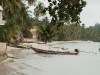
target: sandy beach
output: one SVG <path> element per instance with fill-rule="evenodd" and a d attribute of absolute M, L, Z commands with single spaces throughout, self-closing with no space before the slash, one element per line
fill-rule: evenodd
<path fill-rule="evenodd" d="M 21 45 L 25 46 L 30 45 L 34 46 L 35 47 L 42 48 L 46 48 L 48 49 L 50 44 L 53 46 L 59 45 L 61 47 L 68 47 L 69 49 L 67 50 L 72 51 L 73 51 L 74 48 L 80 48 L 78 49 L 83 50 L 86 52 L 81 52 L 80 54 L 76 56 L 72 56 L 64 55 L 65 56 L 59 55 L 53 55 L 39 54 L 33 51 L 32 49 L 18 48 L 7 46 L 7 50 L 8 58 L 5 60 L 1 62 L 0 63 L 0 75 L 57 75 L 56 74 L 52 74 L 56 72 L 58 75 L 65 74 L 70 74 L 70 70 L 68 69 L 71 68 L 72 71 L 74 65 L 75 69 L 74 67 L 75 71 L 76 74 L 75 75 L 78 75 L 79 72 L 78 71 L 79 69 L 80 70 L 80 64 L 81 66 L 82 67 L 83 67 L 83 68 L 80 73 L 80 74 L 84 74 L 83 69 L 87 69 L 83 66 L 81 65 L 85 61 L 87 61 L 89 62 L 86 62 L 87 64 L 91 64 L 91 62 L 92 61 L 93 61 L 92 65 L 93 64 L 98 60 L 100 55 L 99 54 L 98 49 L 99 43 L 95 43 L 95 42 L 90 43 L 82 41 L 69 41 L 71 42 L 65 41 L 55 41 L 50 43 L 44 44 L 30 43 L 22 43 Z M 94 73 L 99 73 L 98 69 L 94 70 L 94 67 L 92 71 Z M 57 67 L 62 68 L 62 70 L 59 70 Z M 87 75 L 90 75 L 90 73 L 89 71 Z M 91 68 L 90 66 L 88 70 L 92 69 Z M 58 49 L 52 48 L 50 49 L 54 49 L 56 50 Z M 66 68 L 68 72 L 69 71 L 69 72 L 66 73 Z M 76 66 L 75 64 L 79 67 L 77 68 Z M 78 70 L 77 69 L 77 72 L 76 73 L 76 67 Z M 77 62 L 76 63 L 74 64 L 73 62 Z M 55 70 L 53 70 L 54 68 L 55 65 Z M 60 71 L 59 72 L 58 74 L 57 71 L 58 73 L 58 70 Z M 94 75 L 98 75 L 100 74 L 96 74 Z M 90 61 L 89 61 L 87 60 L 92 60 Z M 65 70 L 65 72 L 62 71 Z M 75 42 L 77 43 L 72 43 Z M 85 53 L 88 52 L 90 53 Z M 49 67 L 47 66 L 50 65 Z M 73 66 L 71 67 L 72 64 Z M 81 59 L 81 63 L 80 61 Z M 67 64 L 65 64 L 66 62 Z M 66 67 L 64 66 L 66 65 Z M 73 75 L 75 74 L 71 74 Z M 94 54 L 95 53 L 97 54 Z M 88 58 L 89 56 L 89 59 Z M 79 60 L 76 60 L 77 59 Z M 60 61 L 61 60 L 63 61 Z M 65 65 L 62 65 L 63 64 Z M 95 68 L 95 65 L 94 66 Z M 69 68 L 68 67 L 69 65 Z M 51 74 L 48 74 L 49 73 Z"/>
<path fill-rule="evenodd" d="M 8 56 L 7 60 L 9 57 L 10 57 L 14 58 L 15 56 L 15 58 L 19 56 L 16 54 L 20 53 L 21 49 L 22 50 L 26 48 L 20 48 L 7 46 L 7 52 L 6 52 Z M 55 41 L 48 43 L 47 44 L 47 45 L 51 45 L 59 43 L 74 42 L 88 42 L 86 41 L 82 41 L 78 40 L 80 41 L 76 40 L 72 40 L 74 41 Z M 41 43 L 42 44 L 34 43 L 20 43 L 20 47 L 21 46 L 28 48 L 26 47 L 31 45 L 32 46 L 44 45 Z M 27 41 L 33 41 L 31 39 L 27 39 Z M 7 57 L 6 55 L 5 57 Z"/>
<path fill-rule="evenodd" d="M 7 46 L 7 52 L 6 52 L 8 57 L 4 60 L 0 62 L 0 75 L 2 74 L 3 75 L 7 75 L 6 71 L 7 72 L 8 72 L 10 68 L 10 72 L 12 70 L 13 72 L 14 68 L 11 67 L 14 66 L 17 64 L 18 64 L 19 60 L 22 60 L 26 58 L 22 55 L 24 54 L 20 54 L 23 52 L 21 51 L 27 51 L 28 49 L 23 48 L 19 48 Z M 27 45 L 37 46 L 38 48 L 38 45 L 42 45 L 43 44 L 33 43 L 22 43 L 20 44 L 27 47 Z M 57 42 L 48 43 L 46 44 L 50 44 L 61 43 L 59 42 L 55 41 Z M 28 51 L 32 51 L 32 52 L 34 51 L 30 50 Z M 20 75 L 19 73 L 18 75 Z M 23 75 L 22 73 L 21 75 Z"/>
<path fill-rule="evenodd" d="M 3 56 L 0 57 L 3 58 L 3 61 L 1 60 L 0 64 L 1 62 L 5 62 L 6 61 L 7 63 L 7 60 L 15 58 L 19 58 L 22 57 L 18 54 L 22 51 L 20 50 L 25 50 L 25 48 L 19 48 L 15 47 L 7 46 L 7 50 L 6 51 L 7 55 Z M 32 46 L 44 45 L 43 44 L 33 43 L 32 43 L 20 43 L 20 47 L 21 46 L 28 48 L 26 47 L 31 45 Z M 53 41 L 55 42 L 47 43 L 47 45 L 49 45 L 58 43 L 67 42 L 65 41 L 59 41 L 61 42 L 57 41 Z M 29 39 L 29 41 L 30 41 L 30 40 Z"/>

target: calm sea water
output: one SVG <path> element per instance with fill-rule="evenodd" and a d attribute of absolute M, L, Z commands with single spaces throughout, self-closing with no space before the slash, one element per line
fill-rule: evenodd
<path fill-rule="evenodd" d="M 92 42 L 92 43 L 83 42 L 75 43 L 76 42 L 72 43 L 69 43 L 65 42 L 67 43 L 52 44 L 54 45 L 50 46 L 50 49 L 57 50 L 61 50 L 62 47 L 69 48 L 68 51 L 74 51 L 75 48 L 77 48 L 81 51 L 85 51 L 83 52 L 81 52 L 77 55 L 57 55 L 47 54 L 43 54 L 35 53 L 32 49 L 22 50 L 19 54 L 21 57 L 18 59 L 10 59 L 8 63 L 4 63 L 0 65 L 3 65 L 3 68 L 0 68 L 0 75 L 100 75 L 100 56 L 99 47 L 100 43 L 96 43 Z M 49 46 L 47 45 L 33 45 L 36 47 L 47 49 L 49 49 Z M 59 49 L 55 48 L 52 47 L 57 46 L 61 47 Z"/>

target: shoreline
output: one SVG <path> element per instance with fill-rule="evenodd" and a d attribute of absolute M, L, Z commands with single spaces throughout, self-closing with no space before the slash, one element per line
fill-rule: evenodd
<path fill-rule="evenodd" d="M 51 71 L 53 72 L 55 71 L 56 73 L 61 66 L 62 68 L 62 70 L 59 70 L 60 71 L 62 71 L 58 73 L 61 73 L 62 72 L 64 75 L 66 72 L 66 67 L 72 67 L 71 68 L 72 68 L 72 70 L 74 65 L 76 67 L 79 64 L 78 69 L 80 69 L 80 66 L 83 67 L 82 72 L 82 73 L 84 72 L 83 69 L 86 69 L 87 67 L 85 68 L 83 64 L 82 66 L 81 64 L 84 62 L 87 63 L 85 64 L 89 64 L 90 64 L 88 69 L 90 70 L 91 69 L 91 61 L 95 61 L 93 62 L 92 63 L 92 64 L 96 63 L 96 59 L 95 58 L 99 59 L 98 55 L 99 56 L 100 55 L 98 51 L 99 50 L 96 50 L 99 45 L 99 43 L 97 44 L 87 43 L 86 41 L 86 45 L 83 41 L 83 43 L 69 43 L 64 46 L 64 45 L 63 43 L 64 48 L 65 46 L 69 48 L 69 51 L 73 51 L 73 49 L 75 49 L 74 45 L 77 44 L 78 44 L 77 49 L 78 47 L 81 51 L 85 51 L 86 52 L 81 52 L 78 56 L 74 55 L 76 56 L 65 55 L 61 56 L 63 55 L 51 55 L 43 54 L 39 54 L 30 49 L 25 49 L 10 47 L 8 45 L 7 50 L 8 53 L 9 51 L 9 54 L 11 54 L 15 55 L 11 57 L 15 57 L 13 58 L 8 58 L 5 60 L 1 62 L 0 63 L 0 75 L 17 75 L 15 74 L 22 75 L 32 75 L 39 74 L 37 75 L 46 74 L 47 72 L 47 75 L 49 71 L 52 75 Z M 37 45 L 38 48 L 40 47 L 44 47 L 42 48 L 46 47 L 42 44 L 42 46 L 38 46 L 40 44 L 32 43 L 36 45 Z M 67 63 L 67 65 L 64 69 L 64 67 L 65 65 L 62 66 L 62 64 L 64 64 Z M 73 62 L 77 63 L 78 64 L 77 65 L 75 65 Z M 70 72 L 69 68 L 68 69 L 68 73 L 70 73 Z M 49 50 L 49 46 L 47 44 L 46 48 L 47 47 L 47 45 Z M 93 67 L 93 71 L 95 66 L 95 64 Z M 53 70 L 52 68 L 56 67 L 54 68 L 57 68 Z M 98 72 L 99 74 L 99 70 L 95 70 Z M 50 68 L 46 67 L 49 65 Z M 77 59 L 79 60 L 78 63 L 77 62 Z M 76 74 L 80 72 L 78 72 L 75 74 L 78 75 Z M 54 47 L 56 45 L 55 43 Z M 89 47 L 93 46 L 92 47 L 92 48 Z M 89 63 L 88 63 L 88 61 L 89 59 Z M 92 72 L 95 73 L 95 71 Z M 76 72 L 76 68 L 75 68 L 75 69 Z M 65 71 L 65 73 L 64 73 L 63 72 Z M 8 55 L 10 56 L 12 55 L 10 55 Z M 81 59 L 81 63 L 80 62 Z M 87 62 L 86 62 L 84 61 L 87 61 Z M 70 66 L 72 65 L 73 65 L 73 66 Z M 82 45 L 79 45 L 80 44 Z M 89 58 L 90 57 L 92 58 Z M 59 61 L 60 60 L 62 61 Z M 71 62 L 73 63 L 70 63 Z M 90 75 L 90 72 L 89 73 Z"/>
<path fill-rule="evenodd" d="M 14 51 L 17 52 L 15 51 L 22 50 L 22 48 L 19 48 L 7 46 L 7 48 L 6 52 L 1 52 L 0 55 L 0 62 L 7 60 L 9 57 L 14 57 L 13 54 Z"/>
<path fill-rule="evenodd" d="M 3 55 L 0 55 L 0 62 L 1 62 L 7 59 L 8 57 L 7 53 Z"/>
<path fill-rule="evenodd" d="M 10 58 L 8 56 L 14 57 L 13 54 L 14 50 L 16 54 L 17 52 L 15 51 L 19 51 L 19 53 L 21 49 L 22 50 L 28 48 L 26 47 L 30 45 L 34 46 L 43 45 L 43 43 L 39 43 L 41 44 L 34 42 L 32 43 L 21 43 L 21 46 L 25 46 L 26 48 L 19 48 L 15 47 L 7 46 L 6 54 L 2 56 L 0 56 L 0 62 L 7 59 L 8 58 Z M 72 41 L 55 41 L 47 43 L 46 45 L 50 45 L 60 43 L 71 43 L 69 42 L 73 43 L 78 42 L 76 43 L 81 42 L 85 42 L 90 43 L 94 41 L 86 41 L 78 40 L 74 40 Z"/>

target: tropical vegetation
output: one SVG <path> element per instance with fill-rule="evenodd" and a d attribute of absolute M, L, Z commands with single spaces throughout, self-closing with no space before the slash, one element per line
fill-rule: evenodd
<path fill-rule="evenodd" d="M 19 42 L 23 41 L 23 39 L 18 40 L 19 36 L 24 35 L 21 37 L 30 38 L 33 36 L 31 32 L 30 34 L 30 29 L 34 27 L 32 26 L 37 26 L 37 28 L 38 28 L 36 32 L 38 41 L 42 41 L 46 43 L 48 42 L 55 41 L 59 41 L 76 40 L 87 40 L 100 41 L 99 36 L 100 38 L 100 32 L 99 34 L 100 28 L 99 23 L 97 23 L 93 28 L 92 26 L 87 28 L 85 28 L 85 24 L 79 24 L 81 23 L 80 18 L 80 14 L 82 11 L 83 7 L 87 6 L 86 5 L 86 1 L 82 0 L 48 0 L 49 4 L 48 7 L 45 7 L 45 6 L 42 2 L 38 2 L 38 4 L 37 4 L 37 0 L 0 0 L 0 4 L 3 8 L 3 19 L 7 21 L 6 22 L 4 26 L 0 26 L 0 41 L 2 42 L 15 43 L 16 41 Z M 35 17 L 33 17 L 28 13 L 31 13 L 28 9 L 30 5 L 34 5 L 35 9 L 33 9 L 34 13 L 33 13 Z M 47 18 L 47 15 L 46 17 L 42 17 L 48 13 L 50 15 L 50 19 Z M 27 3 L 29 4 L 27 7 Z"/>

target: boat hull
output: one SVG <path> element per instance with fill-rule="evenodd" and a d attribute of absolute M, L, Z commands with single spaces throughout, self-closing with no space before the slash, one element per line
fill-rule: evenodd
<path fill-rule="evenodd" d="M 45 50 L 37 48 L 31 47 L 31 50 L 32 48 L 35 52 L 39 53 L 52 54 L 56 54 L 69 55 L 77 55 L 79 53 L 75 51 L 74 52 L 64 51 L 66 52 L 57 51 L 49 50 Z"/>

